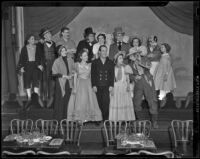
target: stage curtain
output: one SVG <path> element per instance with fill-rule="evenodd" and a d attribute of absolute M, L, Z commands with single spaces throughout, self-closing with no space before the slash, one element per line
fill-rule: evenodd
<path fill-rule="evenodd" d="M 167 5 L 163 7 L 150 7 L 151 9 L 160 20 L 161 20 L 167 25 L 176 31 L 182 33 L 190 35 L 193 35 L 193 2 L 180 2 L 176 1 L 178 2 L 169 2 L 168 5 Z"/>
<path fill-rule="evenodd" d="M 61 27 L 65 26 L 71 22 L 80 12 L 82 9 L 82 7 L 24 7 L 24 23 L 25 35 L 29 33 L 34 33 L 37 37 L 39 33 L 41 28 L 46 27 L 47 27 L 51 30 L 53 35 L 57 33 L 61 28 Z"/>
<path fill-rule="evenodd" d="M 18 90 L 18 85 L 16 69 L 15 50 L 15 35 L 13 34 L 12 25 L 12 8 L 10 7 L 6 7 L 3 9 L 2 22 L 2 39 L 1 56 L 2 60 L 1 58 L 2 65 L 1 63 L 2 69 L 1 67 L 2 74 L 2 78 L 1 76 L 2 81 L 1 83 L 2 87 L 1 92 L 1 96 L 3 99 L 5 95 L 6 96 L 10 94 L 17 94 Z"/>

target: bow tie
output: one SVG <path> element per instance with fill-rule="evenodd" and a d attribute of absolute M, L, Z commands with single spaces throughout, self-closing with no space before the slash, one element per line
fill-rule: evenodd
<path fill-rule="evenodd" d="M 45 41 L 46 43 L 51 44 L 53 43 L 50 41 Z"/>
<path fill-rule="evenodd" d="M 122 45 L 122 42 L 118 41 L 117 43 L 118 45 Z"/>

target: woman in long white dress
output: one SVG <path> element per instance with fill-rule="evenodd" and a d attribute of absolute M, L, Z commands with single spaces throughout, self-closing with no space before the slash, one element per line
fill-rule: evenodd
<path fill-rule="evenodd" d="M 68 106 L 67 119 L 70 120 L 81 120 L 82 122 L 93 121 L 101 121 L 102 119 L 102 115 L 97 100 L 96 95 L 92 89 L 91 80 L 91 63 L 89 64 L 87 63 L 88 57 L 88 51 L 87 49 L 83 49 L 79 56 L 80 58 L 80 62 L 75 63 L 75 72 L 76 72 L 74 76 L 74 86 L 69 102 Z"/>
<path fill-rule="evenodd" d="M 130 89 L 129 77 L 127 73 L 126 72 L 126 67 L 123 63 L 123 57 L 124 57 L 122 53 L 119 53 L 115 55 L 115 64 L 116 62 L 115 71 L 115 78 L 114 89 L 113 93 L 110 98 L 110 105 L 109 116 L 109 120 L 135 120 L 134 106 L 133 105 Z"/>

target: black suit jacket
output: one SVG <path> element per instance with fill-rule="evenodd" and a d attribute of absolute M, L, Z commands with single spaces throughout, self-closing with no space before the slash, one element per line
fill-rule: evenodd
<path fill-rule="evenodd" d="M 95 87 L 102 86 L 114 87 L 114 64 L 107 56 L 105 63 L 103 64 L 100 58 L 97 59 L 92 62 L 91 71 L 91 77 L 92 87 L 97 86 Z"/>
<path fill-rule="evenodd" d="M 75 55 L 75 62 L 78 62 L 78 58 L 79 54 L 82 50 L 84 48 L 88 49 L 89 53 L 88 54 L 88 62 L 91 62 L 91 60 L 93 57 L 93 46 L 96 42 L 95 41 L 91 43 L 93 44 L 90 46 L 88 42 L 86 41 L 88 40 L 83 39 L 85 40 L 81 40 L 78 45 L 77 47 L 77 51 Z"/>
<path fill-rule="evenodd" d="M 42 61 L 42 66 L 45 67 L 46 63 L 45 65 L 46 61 L 45 52 L 44 47 L 44 43 L 38 42 L 37 44 L 39 53 L 41 57 Z M 54 41 L 51 42 L 53 42 L 52 46 L 54 49 L 55 50 L 54 55 L 55 58 L 54 61 L 57 57 L 58 59 L 58 54 L 56 49 L 56 45 Z"/>
<path fill-rule="evenodd" d="M 109 57 L 112 61 L 114 59 L 115 53 L 116 55 L 119 51 L 117 43 L 116 42 L 110 45 L 109 53 Z M 125 51 L 126 53 L 127 54 L 128 54 L 130 47 L 130 45 L 126 43 L 122 42 L 121 51 Z"/>

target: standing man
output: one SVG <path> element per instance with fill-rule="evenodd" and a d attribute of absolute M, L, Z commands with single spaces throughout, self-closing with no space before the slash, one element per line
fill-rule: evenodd
<path fill-rule="evenodd" d="M 110 94 L 113 95 L 114 79 L 114 64 L 107 56 L 107 46 L 105 45 L 101 45 L 99 49 L 99 53 L 100 57 L 92 62 L 91 71 L 91 80 L 93 89 L 97 96 L 98 103 L 102 113 L 103 121 L 108 120 L 109 114 L 110 95 Z"/>
<path fill-rule="evenodd" d="M 92 28 L 90 27 L 89 27 L 85 29 L 84 32 L 84 40 L 81 40 L 78 45 L 77 47 L 77 51 L 75 57 L 75 62 L 79 61 L 78 60 L 78 56 L 81 51 L 85 48 L 88 49 L 89 53 L 88 51 L 88 63 L 91 63 L 94 56 L 93 53 L 93 46 L 96 42 L 95 37 L 95 33 L 94 33 Z"/>
<path fill-rule="evenodd" d="M 61 45 L 65 46 L 66 50 L 67 48 L 67 54 L 68 52 L 67 56 L 72 58 L 73 59 L 74 59 L 74 55 L 76 52 L 76 45 L 74 41 L 70 38 L 70 29 L 67 27 L 62 27 L 60 33 L 60 39 L 56 42 L 56 46 L 60 46 Z"/>
<path fill-rule="evenodd" d="M 158 128 L 157 120 L 158 116 L 158 108 L 157 99 L 153 77 L 150 73 L 151 62 L 145 57 L 141 57 L 139 52 L 135 51 L 134 49 L 130 49 L 130 51 L 128 55 L 131 61 L 129 65 L 132 68 L 133 74 L 130 75 L 130 79 L 132 83 L 132 80 L 135 84 L 134 89 L 134 93 L 133 102 L 135 107 L 135 111 L 137 120 L 141 120 L 142 116 L 141 117 L 142 105 L 141 107 L 142 103 L 143 96 L 145 96 L 146 101 L 147 100 L 149 108 L 149 111 L 151 115 L 151 120 L 153 124 L 153 128 Z"/>
<path fill-rule="evenodd" d="M 149 37 L 147 43 L 147 56 L 149 60 L 150 60 L 152 65 L 150 69 L 150 73 L 154 76 L 152 77 L 155 77 L 155 71 L 157 67 L 161 57 L 161 51 L 160 47 L 157 42 L 158 42 L 158 40 L 157 36 L 153 36 L 153 35 Z"/>
<path fill-rule="evenodd" d="M 43 97 L 43 100 L 47 101 L 47 105 L 48 109 L 52 105 L 54 100 L 55 82 L 54 78 L 52 76 L 52 67 L 55 59 L 58 57 L 56 51 L 56 45 L 54 41 L 52 41 L 52 35 L 49 29 L 47 28 L 46 28 L 41 29 L 39 36 L 40 35 L 42 39 L 43 37 L 43 43 L 37 44 L 40 45 L 40 51 L 43 57 L 43 65 L 44 71 L 43 69 L 42 76 L 41 89 Z"/>
<path fill-rule="evenodd" d="M 124 55 L 128 54 L 130 47 L 131 46 L 127 43 L 123 42 L 123 40 L 125 33 L 123 31 L 121 27 L 116 27 L 114 30 L 113 37 L 114 35 L 114 43 L 110 45 L 109 56 L 110 59 L 113 60 L 114 60 L 114 58 L 115 54 L 117 54 L 120 50 Z M 126 63 L 127 63 L 127 60 L 123 61 Z"/>

